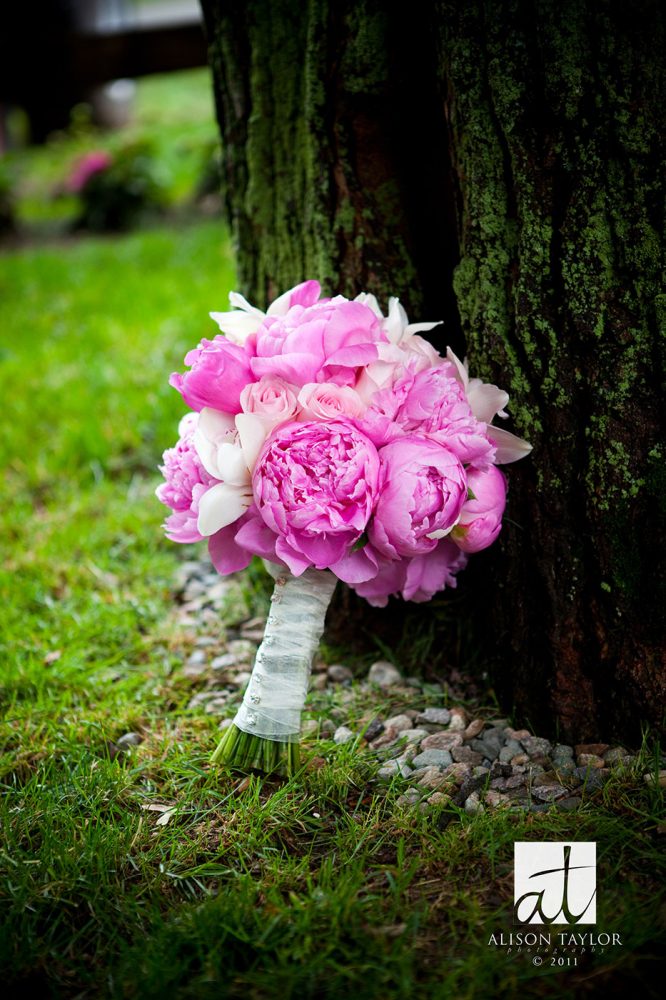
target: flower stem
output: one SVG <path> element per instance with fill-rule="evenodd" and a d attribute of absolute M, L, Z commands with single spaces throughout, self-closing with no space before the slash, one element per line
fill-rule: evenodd
<path fill-rule="evenodd" d="M 276 579 L 271 610 L 243 701 L 232 725 L 227 729 L 213 755 L 212 760 L 239 769 L 291 775 L 299 768 L 299 751 L 300 719 L 307 691 L 311 665 L 323 631 L 326 611 L 336 585 L 336 577 L 328 571 L 308 570 L 299 577 L 292 576 L 282 567 L 270 567 Z"/>

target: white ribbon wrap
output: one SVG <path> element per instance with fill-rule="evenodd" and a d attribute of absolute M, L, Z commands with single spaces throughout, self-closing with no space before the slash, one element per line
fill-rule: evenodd
<path fill-rule="evenodd" d="M 311 665 L 324 629 L 325 615 L 338 579 L 328 570 L 309 569 L 299 577 L 292 576 L 285 568 L 265 563 L 276 581 L 263 640 L 257 652 L 253 671 L 234 723 L 238 729 L 268 740 L 293 743 L 299 740 L 301 714 L 307 694 Z"/>

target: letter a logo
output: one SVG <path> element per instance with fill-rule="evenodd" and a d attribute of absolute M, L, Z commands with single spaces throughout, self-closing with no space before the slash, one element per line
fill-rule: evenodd
<path fill-rule="evenodd" d="M 594 924 L 596 920 L 596 842 L 514 842 L 514 915 L 517 922 L 532 924 Z"/>

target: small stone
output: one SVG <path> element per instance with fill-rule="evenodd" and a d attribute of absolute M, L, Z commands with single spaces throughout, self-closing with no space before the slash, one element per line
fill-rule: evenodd
<path fill-rule="evenodd" d="M 522 741 L 523 739 L 530 738 L 531 734 L 528 730 L 524 729 L 515 730 L 511 727 L 507 727 L 505 731 L 505 735 L 510 739 L 517 741 Z"/>
<path fill-rule="evenodd" d="M 491 787 L 490 789 L 485 792 L 484 800 L 486 804 L 494 808 L 504 805 L 508 805 L 510 801 L 509 798 Z"/>
<path fill-rule="evenodd" d="M 480 719 L 474 719 L 467 727 L 464 732 L 463 737 L 465 741 L 471 740 L 480 734 L 484 728 L 485 724 L 484 720 Z"/>
<path fill-rule="evenodd" d="M 465 812 L 471 815 L 476 815 L 485 812 L 484 807 L 480 801 L 479 794 L 475 791 L 470 794 L 465 801 L 464 806 Z"/>
<path fill-rule="evenodd" d="M 347 726 L 339 726 L 336 730 L 333 736 L 333 739 L 336 744 L 341 745 L 345 744 L 354 739 L 354 734 Z"/>
<path fill-rule="evenodd" d="M 428 797 L 427 802 L 433 806 L 442 806 L 448 804 L 451 800 L 451 796 L 438 790 Z"/>
<path fill-rule="evenodd" d="M 384 724 L 387 729 L 391 728 L 399 732 L 413 728 L 411 718 L 405 714 L 400 714 L 386 720 Z"/>
<path fill-rule="evenodd" d="M 220 694 L 218 697 L 211 699 L 206 703 L 205 708 L 206 714 L 214 715 L 226 712 L 228 708 L 227 697 Z"/>
<path fill-rule="evenodd" d="M 406 741 L 409 744 L 418 744 L 429 735 L 428 731 L 420 728 L 415 728 L 413 729 L 401 730 L 398 735 L 400 740 Z"/>
<path fill-rule="evenodd" d="M 555 744 L 551 755 L 553 759 L 560 758 L 566 758 L 573 759 L 574 755 L 573 747 L 563 744 Z"/>
<path fill-rule="evenodd" d="M 427 736 L 422 743 L 422 748 L 424 751 L 432 749 L 441 750 L 450 750 L 454 747 L 461 746 L 463 742 L 463 736 L 459 733 L 441 732 Z"/>
<path fill-rule="evenodd" d="M 489 776 L 489 768 L 484 765 L 472 765 L 472 776 L 474 777 L 481 778 L 485 781 Z"/>
<path fill-rule="evenodd" d="M 404 761 L 398 760 L 391 760 L 384 763 L 377 773 L 380 780 L 391 780 L 395 777 L 408 778 L 412 773 L 412 769 Z"/>
<path fill-rule="evenodd" d="M 510 789 L 518 788 L 525 785 L 525 779 L 523 775 L 517 774 L 519 775 L 513 775 L 505 780 L 505 788 Z"/>
<path fill-rule="evenodd" d="M 575 750 L 577 756 L 584 755 L 590 755 L 603 756 L 610 748 L 609 744 L 597 743 L 590 743 L 588 744 L 582 744 L 576 745 Z"/>
<path fill-rule="evenodd" d="M 315 720 L 307 720 L 302 723 L 301 728 L 301 735 L 305 737 L 315 735 L 319 732 L 319 723 Z"/>
<path fill-rule="evenodd" d="M 568 797 L 559 799 L 556 803 L 556 809 L 563 811 L 572 811 L 578 808 L 582 804 L 582 800 L 576 796 L 568 796 Z"/>
<path fill-rule="evenodd" d="M 585 767 L 576 767 L 573 773 L 576 778 L 582 783 L 585 790 L 590 791 L 594 791 L 599 789 L 603 786 L 606 775 L 610 772 L 595 768 Z"/>
<path fill-rule="evenodd" d="M 235 666 L 237 663 L 236 657 L 230 653 L 225 653 L 216 657 L 211 661 L 210 666 L 213 671 L 222 671 Z"/>
<path fill-rule="evenodd" d="M 666 787 L 666 770 L 661 769 L 656 775 L 654 772 L 646 772 L 643 776 L 644 782 L 648 785 L 653 787 L 658 786 L 663 788 Z"/>
<path fill-rule="evenodd" d="M 560 785 L 537 785 L 532 788 L 532 794 L 535 799 L 539 799 L 543 802 L 552 802 L 556 799 L 561 799 L 567 794 L 567 790 Z"/>
<path fill-rule="evenodd" d="M 347 666 L 335 664 L 328 667 L 327 674 L 329 679 L 334 683 L 342 684 L 351 683 L 353 676 L 352 671 Z"/>
<path fill-rule="evenodd" d="M 496 790 L 501 790 L 505 789 L 506 785 L 506 778 L 493 778 L 490 783 L 490 788 Z"/>
<path fill-rule="evenodd" d="M 520 741 L 526 752 L 531 757 L 535 757 L 544 755 L 548 756 L 552 750 L 552 745 L 549 740 L 539 737 L 529 736 L 520 739 Z"/>
<path fill-rule="evenodd" d="M 468 716 L 465 710 L 459 707 L 455 707 L 451 709 L 451 717 L 450 728 L 455 731 L 463 731 L 466 729 L 468 722 Z"/>
<path fill-rule="evenodd" d="M 438 767 L 427 767 L 419 776 L 418 783 L 421 787 L 433 789 L 438 789 L 451 783 Z"/>
<path fill-rule="evenodd" d="M 328 676 L 324 673 L 320 673 L 311 676 L 309 684 L 310 690 L 318 691 L 322 691 L 326 689 L 328 685 Z"/>
<path fill-rule="evenodd" d="M 471 776 L 471 767 L 468 763 L 462 762 L 453 763 L 446 767 L 443 771 L 444 776 L 452 778 L 458 785 Z"/>
<path fill-rule="evenodd" d="M 321 737 L 324 738 L 331 737 L 334 733 L 337 727 L 335 722 L 332 719 L 324 718 L 319 723 Z"/>
<path fill-rule="evenodd" d="M 218 730 L 225 730 L 233 725 L 233 720 L 229 718 L 223 718 L 218 725 Z"/>
<path fill-rule="evenodd" d="M 483 758 L 481 754 L 472 750 L 470 747 L 462 746 L 455 746 L 450 750 L 453 761 L 458 762 L 463 762 L 468 763 L 473 766 L 480 765 L 482 762 Z"/>
<path fill-rule="evenodd" d="M 510 762 L 513 766 L 518 765 L 523 765 L 529 763 L 529 756 L 523 753 L 519 753 L 514 757 L 512 757 Z"/>
<path fill-rule="evenodd" d="M 591 753 L 580 753 L 577 757 L 577 763 L 578 767 L 604 768 L 604 761 L 601 757 Z"/>
<path fill-rule="evenodd" d="M 230 677 L 230 683 L 237 688 L 244 688 L 248 683 L 251 677 L 251 673 L 247 671 L 241 671 Z"/>
<path fill-rule="evenodd" d="M 412 806 L 420 801 L 421 795 L 416 788 L 409 788 L 406 792 L 400 795 L 396 800 L 396 806 Z"/>
<path fill-rule="evenodd" d="M 383 689 L 396 685 L 401 684 L 403 679 L 399 670 L 391 663 L 387 661 L 378 661 L 371 665 L 368 674 L 368 680 Z"/>
<path fill-rule="evenodd" d="M 116 742 L 117 749 L 125 750 L 132 746 L 137 746 L 143 742 L 143 737 L 139 734 L 135 732 L 127 732 L 120 737 Z"/>
<path fill-rule="evenodd" d="M 451 720 L 451 712 L 445 708 L 428 708 L 416 717 L 416 724 L 422 723 L 441 725 L 448 725 Z"/>
<path fill-rule="evenodd" d="M 369 744 L 371 749 L 376 750 L 383 748 L 389 747 L 397 743 L 399 736 L 399 732 L 397 729 L 384 727 L 380 735 Z"/>
<path fill-rule="evenodd" d="M 561 783 L 558 778 L 557 775 L 551 772 L 538 772 L 538 781 L 536 782 L 539 786 L 554 785 L 560 785 Z M 530 777 L 534 775 L 534 771 L 530 771 Z"/>
<path fill-rule="evenodd" d="M 256 653 L 257 648 L 256 644 L 244 639 L 236 639 L 228 642 L 227 647 L 230 654 L 233 655 L 237 664 L 246 663 L 251 663 Z"/>
<path fill-rule="evenodd" d="M 369 743 L 378 738 L 384 730 L 384 724 L 380 719 L 376 718 L 368 723 L 362 737 Z"/>
<path fill-rule="evenodd" d="M 446 767 L 452 763 L 452 759 L 451 755 L 447 750 L 439 749 L 428 749 L 414 757 L 413 761 L 414 767 L 427 767 L 431 766 Z"/>
<path fill-rule="evenodd" d="M 627 751 L 620 747 L 615 747 L 606 752 L 604 759 L 605 763 L 610 764 L 621 762 L 627 754 Z"/>
<path fill-rule="evenodd" d="M 413 676 L 409 676 L 404 679 L 404 684 L 409 687 L 421 689 L 422 685 L 421 680 L 417 677 Z"/>

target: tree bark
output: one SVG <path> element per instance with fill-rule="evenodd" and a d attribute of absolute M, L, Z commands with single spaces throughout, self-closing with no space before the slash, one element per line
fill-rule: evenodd
<path fill-rule="evenodd" d="M 468 354 L 471 371 L 510 390 L 512 429 L 532 440 L 534 455 L 510 471 L 509 515 L 498 546 L 471 561 L 466 587 L 471 628 L 489 638 L 486 653 L 501 700 L 523 721 L 573 740 L 616 736 L 635 741 L 643 721 L 659 726 L 664 706 L 664 461 L 659 408 L 663 357 L 664 285 L 664 10 L 653 0 L 628 5 L 610 0 L 471 0 L 467 3 L 419 1 L 390 13 L 381 2 L 256 0 L 241 4 L 203 0 L 225 163 L 225 202 L 235 241 L 243 291 L 260 305 L 305 277 L 318 277 L 329 292 L 398 294 L 413 320 L 444 319 L 434 344 Z"/>

